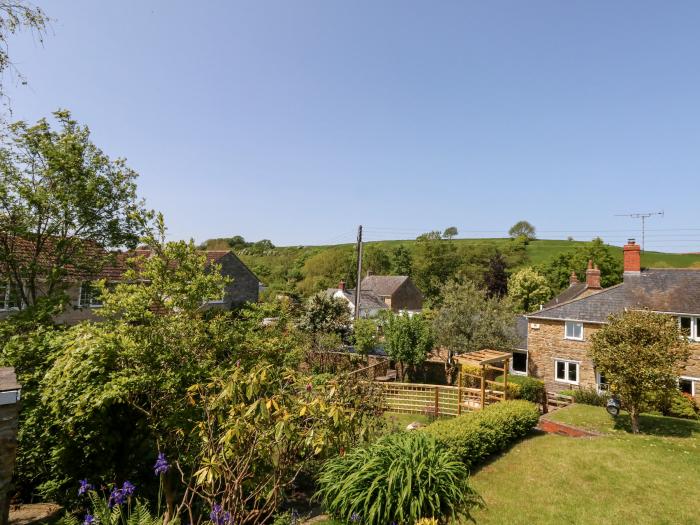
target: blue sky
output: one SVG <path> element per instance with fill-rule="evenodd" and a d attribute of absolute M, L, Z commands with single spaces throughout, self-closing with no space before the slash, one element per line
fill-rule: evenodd
<path fill-rule="evenodd" d="M 251 240 L 267 238 L 280 245 L 351 241 L 357 224 L 365 224 L 369 239 L 412 237 L 423 231 L 456 225 L 464 236 L 500 236 L 519 218 L 531 221 L 543 237 L 588 239 L 597 234 L 618 245 L 637 230 L 640 222 L 614 214 L 665 210 L 666 216 L 648 221 L 647 248 L 700 252 L 700 3 L 628 1 L 461 1 L 457 2 L 365 1 L 259 1 L 243 2 L 35 0 L 55 19 L 43 47 L 27 34 L 12 38 L 9 52 L 30 83 L 25 87 L 6 77 L 15 118 L 33 120 L 65 107 L 92 130 L 94 141 L 111 156 L 123 156 L 140 173 L 139 188 L 150 206 L 164 212 L 173 238 L 204 238 L 240 234 Z"/>

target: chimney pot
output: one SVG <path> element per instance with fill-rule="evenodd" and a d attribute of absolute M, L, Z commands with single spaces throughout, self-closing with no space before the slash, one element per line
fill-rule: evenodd
<path fill-rule="evenodd" d="M 579 282 L 576 274 L 572 269 L 569 279 L 570 286 L 578 283 Z"/>
<path fill-rule="evenodd" d="M 345 283 L 342 279 L 339 283 L 338 288 L 342 291 L 346 290 L 345 289 Z"/>
<path fill-rule="evenodd" d="M 641 257 L 640 246 L 636 244 L 635 239 L 629 239 L 627 244 L 623 248 L 624 274 L 635 273 L 639 273 L 641 270 Z"/>
<path fill-rule="evenodd" d="M 594 267 L 592 260 L 589 260 L 588 267 L 586 271 L 586 284 L 589 289 L 601 289 L 601 273 L 597 266 Z"/>

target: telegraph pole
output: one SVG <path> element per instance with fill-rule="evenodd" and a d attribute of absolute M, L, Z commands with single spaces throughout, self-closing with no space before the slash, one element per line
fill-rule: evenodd
<path fill-rule="evenodd" d="M 626 214 L 619 214 L 615 216 L 624 216 L 629 217 L 635 219 L 641 219 L 642 227 L 642 233 L 641 252 L 644 253 L 645 239 L 645 220 L 653 216 L 659 215 L 663 217 L 665 212 L 663 210 L 659 212 L 649 212 Z"/>
<path fill-rule="evenodd" d="M 360 314 L 361 288 L 362 258 L 362 225 L 358 226 L 357 247 L 357 279 L 355 290 L 355 303 L 354 318 L 359 320 Z"/>

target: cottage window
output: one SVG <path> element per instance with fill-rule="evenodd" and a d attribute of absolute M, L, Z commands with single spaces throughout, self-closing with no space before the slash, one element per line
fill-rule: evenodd
<path fill-rule="evenodd" d="M 575 340 L 583 340 L 583 322 L 567 321 L 565 323 L 565 338 Z"/>
<path fill-rule="evenodd" d="M 578 384 L 579 380 L 579 363 L 573 361 L 555 360 L 555 381 L 573 384 Z"/>
<path fill-rule="evenodd" d="M 12 283 L 6 283 L 4 284 L 0 284 L 0 311 L 17 310 L 21 307 L 21 295 L 16 286 Z"/>
<path fill-rule="evenodd" d="M 100 291 L 92 282 L 83 282 L 81 285 L 80 290 L 79 307 L 101 307 L 103 304 Z"/>
<path fill-rule="evenodd" d="M 609 386 L 604 375 L 605 374 L 599 373 L 601 372 L 596 372 L 596 384 L 597 390 L 600 394 L 601 393 L 607 392 Z"/>
<path fill-rule="evenodd" d="M 511 373 L 517 375 L 527 375 L 527 352 L 518 351 L 514 351 L 513 356 L 511 362 Z"/>
<path fill-rule="evenodd" d="M 700 380 L 700 379 L 696 378 L 686 377 L 680 377 L 678 381 L 678 387 L 681 392 L 694 396 L 696 395 L 695 380 Z"/>
<path fill-rule="evenodd" d="M 700 317 L 681 316 L 679 319 L 679 323 L 681 331 L 683 335 L 694 341 L 700 341 Z"/>

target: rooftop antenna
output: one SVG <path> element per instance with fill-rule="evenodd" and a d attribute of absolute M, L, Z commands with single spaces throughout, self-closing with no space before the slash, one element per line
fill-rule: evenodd
<path fill-rule="evenodd" d="M 641 251 L 644 252 L 645 240 L 645 220 L 653 216 L 659 215 L 662 217 L 665 215 L 663 210 L 659 212 L 645 212 L 626 214 L 616 214 L 616 216 L 622 216 L 629 217 L 635 219 L 641 219 L 642 227 L 642 234 Z"/>

